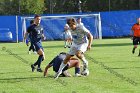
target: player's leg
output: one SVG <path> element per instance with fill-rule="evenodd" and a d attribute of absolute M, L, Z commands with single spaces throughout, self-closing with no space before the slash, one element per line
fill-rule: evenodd
<path fill-rule="evenodd" d="M 72 56 L 68 54 L 67 54 L 66 58 L 64 60 L 61 64 L 58 71 L 54 77 L 56 80 L 62 72 L 62 71 L 67 64 L 70 59 Z"/>
<path fill-rule="evenodd" d="M 76 55 L 83 63 L 83 70 L 86 70 L 88 67 L 88 61 L 86 60 L 84 55 L 83 52 L 79 50 L 80 51 L 77 51 Z"/>
<path fill-rule="evenodd" d="M 38 72 L 42 72 L 41 65 L 42 61 L 45 59 L 45 55 L 43 50 L 41 49 L 43 48 L 40 48 L 37 53 L 38 53 L 39 56 L 37 62 L 38 63 L 37 66 L 38 64 L 37 70 Z"/>
<path fill-rule="evenodd" d="M 70 48 L 72 44 L 71 41 L 70 37 L 68 40 L 68 48 Z"/>
<path fill-rule="evenodd" d="M 140 50 L 139 48 L 139 52 L 138 56 L 140 56 Z"/>
<path fill-rule="evenodd" d="M 134 55 L 135 51 L 136 47 L 137 49 L 138 42 L 138 38 L 136 37 L 133 38 L 133 43 L 134 47 L 133 47 L 132 52 Z"/>
<path fill-rule="evenodd" d="M 65 43 L 64 48 L 68 47 L 67 46 L 67 39 L 65 39 Z"/>
<path fill-rule="evenodd" d="M 80 63 L 78 59 L 73 59 L 69 61 L 69 68 L 68 66 L 69 69 L 73 67 L 75 67 L 75 76 L 81 76 L 80 73 Z"/>
<path fill-rule="evenodd" d="M 65 67 L 67 63 L 70 59 L 71 57 L 75 55 L 76 51 L 76 45 L 73 43 L 71 47 L 69 52 L 64 60 L 61 64 L 58 71 L 54 77 L 56 80 L 62 72 L 63 68 Z"/>
<path fill-rule="evenodd" d="M 84 53 L 87 49 L 88 43 L 83 43 L 85 44 L 78 45 L 77 48 L 78 48 L 76 52 L 76 56 L 83 62 L 83 70 L 86 70 L 88 67 L 88 62 L 85 57 L 84 54 Z"/>
<path fill-rule="evenodd" d="M 138 40 L 138 41 L 140 45 L 140 36 Z M 139 52 L 138 56 L 140 57 L 140 50 L 139 48 Z"/>
<path fill-rule="evenodd" d="M 31 47 L 30 51 L 31 49 L 34 53 L 35 51 L 35 49 L 33 44 L 32 42 L 30 47 Z"/>
<path fill-rule="evenodd" d="M 38 55 L 39 55 L 38 59 L 35 63 L 31 65 L 32 71 L 32 73 L 35 69 L 35 66 L 38 65 L 37 71 L 39 72 L 43 72 L 42 71 L 40 67 L 41 63 L 45 58 L 45 55 L 42 48 L 41 49 L 40 43 L 35 43 L 34 45 L 36 50 L 37 50 Z"/>

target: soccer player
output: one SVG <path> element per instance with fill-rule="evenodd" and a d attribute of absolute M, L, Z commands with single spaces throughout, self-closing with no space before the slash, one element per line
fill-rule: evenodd
<path fill-rule="evenodd" d="M 133 40 L 133 44 L 134 46 L 132 52 L 134 55 L 135 51 L 136 47 L 137 49 L 138 44 L 140 44 L 140 18 L 137 18 L 137 23 L 136 23 L 132 26 Z M 139 52 L 138 56 L 140 56 L 140 50 L 139 48 Z"/>
<path fill-rule="evenodd" d="M 43 29 L 41 25 L 40 26 L 41 16 L 37 15 L 35 15 L 34 20 L 34 24 L 29 27 L 28 27 L 26 35 L 27 34 L 29 33 L 31 36 L 31 43 L 34 45 L 37 52 L 39 56 L 37 61 L 33 64 L 31 65 L 32 71 L 33 73 L 34 71 L 36 66 L 38 66 L 37 69 L 38 72 L 43 72 L 41 68 L 40 69 L 41 63 L 45 58 L 44 50 L 42 46 L 42 41 L 41 41 L 43 36 L 44 39 Z"/>
<path fill-rule="evenodd" d="M 73 57 L 74 58 L 71 58 L 68 62 L 68 63 L 64 68 L 61 75 L 63 76 L 70 77 L 71 77 L 71 73 L 70 75 L 67 70 L 73 67 L 75 67 L 75 76 L 81 76 L 80 71 L 80 63 L 78 59 Z M 53 67 L 53 71 L 58 72 L 59 68 L 61 64 L 65 58 L 66 57 L 66 53 L 64 52 L 62 52 L 56 56 L 46 67 L 44 72 L 44 76 L 46 76 L 48 73 L 48 69 L 51 67 Z"/>
<path fill-rule="evenodd" d="M 67 46 L 69 49 L 72 43 L 72 37 L 68 24 L 66 24 L 64 28 L 64 34 L 65 44 L 64 48 L 66 48 Z"/>
<path fill-rule="evenodd" d="M 30 40 L 31 40 L 31 36 L 29 32 L 28 34 L 28 38 L 26 40 L 26 45 L 29 46 L 29 41 L 31 45 L 30 45 L 29 49 L 28 54 L 31 54 L 31 50 L 35 53 L 36 53 L 35 48 L 33 44 Z M 30 26 L 34 24 L 34 20 L 31 20 L 30 22 Z M 27 35 L 26 32 L 25 34 Z M 26 35 L 26 37 L 27 37 L 27 36 Z"/>
<path fill-rule="evenodd" d="M 80 25 L 84 25 L 82 22 L 82 20 L 80 16 L 78 19 L 77 17 L 77 26 Z"/>
<path fill-rule="evenodd" d="M 72 39 L 73 39 L 72 44 L 72 45 L 69 52 L 64 60 L 60 66 L 59 70 L 54 77 L 56 80 L 62 72 L 63 68 L 65 67 L 72 56 L 76 55 L 83 63 L 83 71 L 87 70 L 88 68 L 88 62 L 85 58 L 84 56 L 84 52 L 87 50 L 90 50 L 93 38 L 93 37 L 89 30 L 87 29 L 82 25 L 77 26 L 76 21 L 74 18 L 69 18 L 71 19 L 67 19 L 67 23 L 71 29 Z"/>

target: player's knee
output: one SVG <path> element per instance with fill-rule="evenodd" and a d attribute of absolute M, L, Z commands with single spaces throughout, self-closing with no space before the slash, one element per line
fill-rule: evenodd
<path fill-rule="evenodd" d="M 137 45 L 134 45 L 134 48 L 137 48 Z"/>
<path fill-rule="evenodd" d="M 82 54 L 79 50 L 76 54 L 77 57 L 80 58 L 82 57 Z"/>
<path fill-rule="evenodd" d="M 80 62 L 78 60 L 76 63 L 76 67 L 80 67 Z"/>
<path fill-rule="evenodd" d="M 42 49 L 39 49 L 38 51 L 38 55 L 44 55 L 44 51 L 43 53 Z"/>

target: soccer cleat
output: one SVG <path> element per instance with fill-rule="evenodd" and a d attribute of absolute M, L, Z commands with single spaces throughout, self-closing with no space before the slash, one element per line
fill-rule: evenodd
<path fill-rule="evenodd" d="M 43 72 L 41 68 L 37 68 L 37 72 Z"/>
<path fill-rule="evenodd" d="M 70 48 L 70 46 L 67 47 Z"/>
<path fill-rule="evenodd" d="M 32 71 L 33 73 L 35 69 L 35 68 L 33 64 L 31 65 Z"/>
<path fill-rule="evenodd" d="M 54 75 L 54 79 L 58 79 L 58 78 L 62 72 L 58 72 Z"/>
<path fill-rule="evenodd" d="M 77 74 L 76 72 L 75 77 L 81 77 L 82 75 L 78 73 Z"/>
<path fill-rule="evenodd" d="M 140 57 L 140 53 L 138 56 Z"/>
<path fill-rule="evenodd" d="M 62 73 L 66 76 L 64 77 L 72 77 L 72 75 L 66 71 L 65 71 Z"/>

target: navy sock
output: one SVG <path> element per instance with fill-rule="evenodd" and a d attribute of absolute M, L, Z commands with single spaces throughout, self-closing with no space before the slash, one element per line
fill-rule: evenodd
<path fill-rule="evenodd" d="M 34 66 L 38 65 L 38 63 L 37 61 L 33 64 Z"/>
<path fill-rule="evenodd" d="M 37 64 L 38 62 L 38 67 L 39 69 L 43 58 L 43 55 L 41 55 L 38 57 Z"/>
<path fill-rule="evenodd" d="M 79 75 L 80 71 L 80 68 L 76 67 L 75 68 L 75 74 L 78 73 Z"/>

